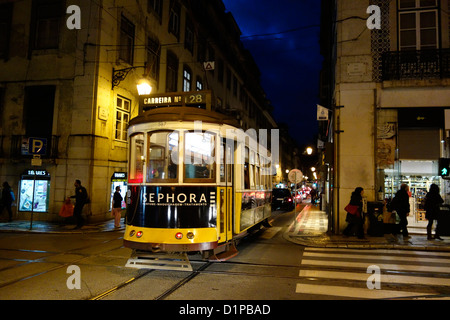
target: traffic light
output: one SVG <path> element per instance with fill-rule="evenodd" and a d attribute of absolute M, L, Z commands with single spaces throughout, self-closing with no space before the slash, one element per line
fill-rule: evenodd
<path fill-rule="evenodd" d="M 448 158 L 440 158 L 439 161 L 439 176 L 444 177 L 442 178 L 450 177 L 450 159 Z"/>

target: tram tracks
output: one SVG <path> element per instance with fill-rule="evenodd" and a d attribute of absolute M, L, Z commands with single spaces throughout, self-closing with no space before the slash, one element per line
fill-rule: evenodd
<path fill-rule="evenodd" d="M 52 272 L 59 269 L 66 268 L 70 265 L 73 265 L 91 257 L 101 255 L 114 250 L 121 248 L 122 245 L 94 254 L 86 254 L 81 251 L 97 247 L 100 243 L 96 243 L 72 249 L 63 251 L 30 250 L 28 249 L 14 249 L 2 248 L 0 250 L 15 253 L 13 252 L 26 253 L 39 253 L 44 255 L 34 258 L 6 258 L 4 257 L 0 258 L 2 260 L 20 262 L 17 264 L 11 265 L 0 269 L 0 272 L 11 270 L 33 263 L 43 263 L 56 264 L 55 266 L 36 272 L 32 272 L 11 280 L 0 283 L 0 289 L 20 282 Z M 60 256 L 69 255 L 71 254 L 80 256 L 79 258 L 71 260 L 68 262 L 57 262 L 49 260 Z M 100 244 L 106 244 L 117 240 L 117 238 L 104 241 Z"/>
<path fill-rule="evenodd" d="M 192 260 L 191 263 L 196 264 L 202 264 L 197 267 L 193 271 L 187 272 L 186 276 L 181 279 L 167 289 L 164 290 L 153 298 L 152 299 L 157 301 L 166 299 L 198 276 L 204 274 L 223 275 L 236 276 L 270 278 L 268 277 L 274 278 L 272 277 L 297 280 L 297 277 L 293 275 L 292 276 L 286 275 L 275 275 L 272 273 L 267 273 L 243 271 L 219 270 L 209 270 L 209 268 L 216 266 L 229 266 L 231 270 L 235 266 L 243 266 L 251 268 L 274 268 L 283 267 L 297 270 L 298 266 L 266 264 L 262 264 L 232 261 L 220 262 L 211 262 L 200 260 Z M 160 270 L 149 269 L 138 276 L 130 279 L 108 290 L 89 298 L 88 300 L 101 300 L 106 298 L 109 296 L 114 294 L 139 280 L 156 272 L 163 272 Z M 165 271 L 168 272 L 178 272 L 176 271 Z"/>

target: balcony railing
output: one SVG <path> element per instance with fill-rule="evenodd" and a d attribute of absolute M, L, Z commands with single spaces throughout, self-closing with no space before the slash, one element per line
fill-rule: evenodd
<path fill-rule="evenodd" d="M 28 137 L 21 135 L 12 135 L 11 138 L 10 153 L 10 157 L 13 159 L 30 158 L 34 155 L 29 153 Z M 41 157 L 45 159 L 54 159 L 58 158 L 58 150 L 59 136 L 52 135 L 54 136 L 46 137 L 47 141 L 47 145 L 45 147 L 45 152 L 41 154 Z M 3 153 L 3 158 L 5 155 Z"/>
<path fill-rule="evenodd" d="M 432 49 L 430 50 L 404 51 L 387 52 L 383 53 L 382 61 L 383 61 L 382 77 L 383 81 L 394 80 L 417 79 L 437 79 L 450 78 L 450 49 Z"/>

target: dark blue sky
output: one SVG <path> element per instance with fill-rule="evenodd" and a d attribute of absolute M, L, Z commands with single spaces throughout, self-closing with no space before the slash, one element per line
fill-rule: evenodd
<path fill-rule="evenodd" d="M 241 39 L 245 47 L 250 50 L 261 72 L 261 84 L 269 99 L 274 107 L 274 117 L 277 122 L 284 122 L 288 124 L 291 136 L 297 140 L 299 144 L 313 143 L 314 136 L 317 132 L 316 107 L 318 96 L 319 78 L 322 58 L 319 49 L 320 0 L 223 0 L 227 11 L 232 13 L 242 33 Z"/>

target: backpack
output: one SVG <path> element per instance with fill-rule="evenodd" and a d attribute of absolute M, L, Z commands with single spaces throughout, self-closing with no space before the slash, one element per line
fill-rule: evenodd
<path fill-rule="evenodd" d="M 11 189 L 10 191 L 10 195 L 12 203 L 13 202 L 16 200 L 15 197 L 14 193 Z"/>

